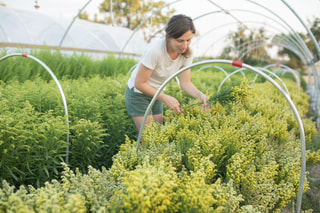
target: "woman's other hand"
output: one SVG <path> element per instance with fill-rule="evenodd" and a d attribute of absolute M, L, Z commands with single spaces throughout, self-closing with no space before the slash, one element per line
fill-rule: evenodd
<path fill-rule="evenodd" d="M 208 102 L 209 99 L 205 94 L 201 93 L 200 94 L 197 98 L 198 101 L 203 103 L 202 106 L 202 110 L 206 112 L 208 112 L 210 109 L 210 104 Z"/>

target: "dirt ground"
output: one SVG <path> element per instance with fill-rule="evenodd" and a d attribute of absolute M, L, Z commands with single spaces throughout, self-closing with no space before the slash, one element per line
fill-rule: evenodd
<path fill-rule="evenodd" d="M 310 183 L 310 188 L 309 190 L 305 192 L 305 195 L 303 201 L 303 205 L 310 206 L 307 204 L 312 204 L 313 213 L 320 213 L 320 163 L 313 165 L 310 169 L 310 171 L 308 168 L 309 174 L 308 179 Z"/>

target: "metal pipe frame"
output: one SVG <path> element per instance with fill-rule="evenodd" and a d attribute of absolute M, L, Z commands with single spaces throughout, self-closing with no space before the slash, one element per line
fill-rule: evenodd
<path fill-rule="evenodd" d="M 297 18 L 304 27 L 305 28 L 313 43 L 315 48 L 316 48 L 318 55 L 319 57 L 320 55 L 320 49 L 319 45 L 310 29 L 308 28 L 301 18 L 296 12 L 285 0 L 281 0 L 291 11 Z M 313 63 L 314 65 L 314 60 Z"/>
<path fill-rule="evenodd" d="M 78 11 L 78 13 L 73 19 L 70 23 L 65 32 L 61 40 L 60 39 L 59 48 L 60 49 L 65 38 L 73 24 L 77 18 L 78 18 L 81 13 L 87 6 L 92 0 L 88 0 L 84 6 Z"/>
<path fill-rule="evenodd" d="M 272 75 L 278 79 L 283 86 L 286 92 L 289 94 L 289 92 L 285 84 L 279 76 L 272 72 L 266 69 L 262 68 L 257 68 L 263 71 L 267 72 L 271 75 Z M 239 69 L 234 71 L 227 76 L 220 84 L 218 88 L 219 91 L 220 89 L 223 85 L 226 80 L 226 79 L 239 72 L 243 72 L 241 71 L 246 70 L 246 68 L 241 68 Z M 253 79 L 253 84 L 254 84 L 256 80 L 259 75 L 260 74 L 256 74 L 254 80 Z"/>
<path fill-rule="evenodd" d="M 291 73 L 291 75 L 292 73 L 295 79 L 297 84 L 298 90 L 300 93 L 301 83 L 300 78 L 300 74 L 295 70 L 294 70 L 291 68 L 285 65 L 281 64 L 269 64 L 271 65 L 267 65 L 262 68 L 265 69 L 269 69 L 270 67 L 274 67 L 279 66 L 286 69 L 285 71 L 284 69 L 284 74 L 287 71 Z M 277 71 L 276 69 L 275 72 Z M 282 70 L 281 71 L 282 73 Z"/>
<path fill-rule="evenodd" d="M 146 119 L 151 109 L 158 97 L 165 87 L 170 81 L 181 73 L 187 70 L 200 65 L 210 64 L 214 63 L 231 64 L 237 67 L 243 67 L 256 73 L 268 80 L 271 83 L 280 91 L 285 98 L 289 104 L 294 114 L 298 124 L 300 133 L 301 147 L 301 173 L 300 178 L 299 189 L 297 197 L 297 209 L 297 213 L 300 212 L 302 198 L 303 192 L 303 187 L 305 178 L 306 162 L 306 155 L 305 136 L 303 124 L 298 111 L 295 106 L 290 97 L 272 78 L 260 70 L 249 65 L 235 61 L 227 60 L 206 60 L 200 62 L 194 63 L 179 70 L 168 78 L 160 87 L 152 99 L 144 115 L 143 121 L 142 121 L 139 133 L 136 144 L 136 152 L 138 152 L 141 136 L 145 126 Z"/>
<path fill-rule="evenodd" d="M 3 56 L 4 57 L 0 58 L 0 62 L 7 58 L 16 56 L 20 56 L 32 59 L 33 60 L 40 64 L 42 67 L 46 69 L 46 70 L 51 76 L 55 82 L 58 88 L 63 102 L 66 119 L 67 129 L 67 136 L 66 141 L 67 145 L 66 150 L 66 159 L 65 157 L 66 164 L 68 164 L 69 156 L 69 120 L 68 113 L 67 104 L 63 90 L 58 80 L 54 74 L 47 65 L 37 58 L 31 55 L 26 54 L 22 53 L 13 53 Z"/>
<path fill-rule="evenodd" d="M 125 49 L 129 42 L 137 31 L 141 28 L 142 25 L 156 14 L 164 8 L 180 1 L 183 1 L 181 0 L 176 0 L 176 1 L 166 4 L 162 7 L 153 12 L 150 16 L 141 22 L 134 30 L 124 45 L 121 51 L 120 50 L 120 54 L 119 56 L 121 57 L 123 52 L 124 52 Z"/>
<path fill-rule="evenodd" d="M 310 95 L 312 97 L 312 101 L 311 105 L 314 107 L 312 107 L 316 112 L 318 117 L 320 112 L 318 112 L 319 104 L 320 106 L 320 101 L 318 97 L 319 97 L 319 80 L 318 73 L 315 69 L 314 66 L 311 66 L 313 75 L 314 77 L 315 84 L 315 88 Z M 291 44 L 286 44 L 280 43 L 277 45 L 282 46 L 290 50 L 298 56 L 305 65 L 308 68 L 307 64 L 309 64 L 303 58 L 299 52 L 297 52 Z M 310 74 L 309 69 L 307 69 L 308 73 L 309 78 L 310 76 Z"/>
<path fill-rule="evenodd" d="M 228 76 L 228 73 L 222 68 L 218 66 L 214 65 L 215 66 L 211 65 L 204 65 L 206 66 L 202 66 L 198 71 L 200 71 L 206 68 L 216 68 L 221 71 L 227 76 Z M 230 81 L 232 80 L 230 78 L 226 78 Z"/>

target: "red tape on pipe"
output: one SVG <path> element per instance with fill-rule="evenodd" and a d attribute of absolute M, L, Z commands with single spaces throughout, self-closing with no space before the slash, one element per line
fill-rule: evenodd
<path fill-rule="evenodd" d="M 24 57 L 27 57 L 27 54 L 24 53 L 20 56 Z"/>
<path fill-rule="evenodd" d="M 232 66 L 233 66 L 237 67 L 242 68 L 242 62 L 234 61 L 232 62 Z"/>

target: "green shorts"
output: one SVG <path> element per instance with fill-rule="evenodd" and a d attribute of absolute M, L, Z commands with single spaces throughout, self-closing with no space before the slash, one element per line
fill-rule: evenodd
<path fill-rule="evenodd" d="M 125 101 L 126 107 L 130 116 L 144 116 L 145 113 L 152 99 L 151 97 L 145 95 L 145 94 L 134 92 L 134 88 L 130 89 L 127 85 L 125 95 Z M 163 104 L 161 101 L 157 100 L 154 103 L 153 107 L 151 109 L 149 114 L 155 115 L 159 114 L 163 114 Z"/>

